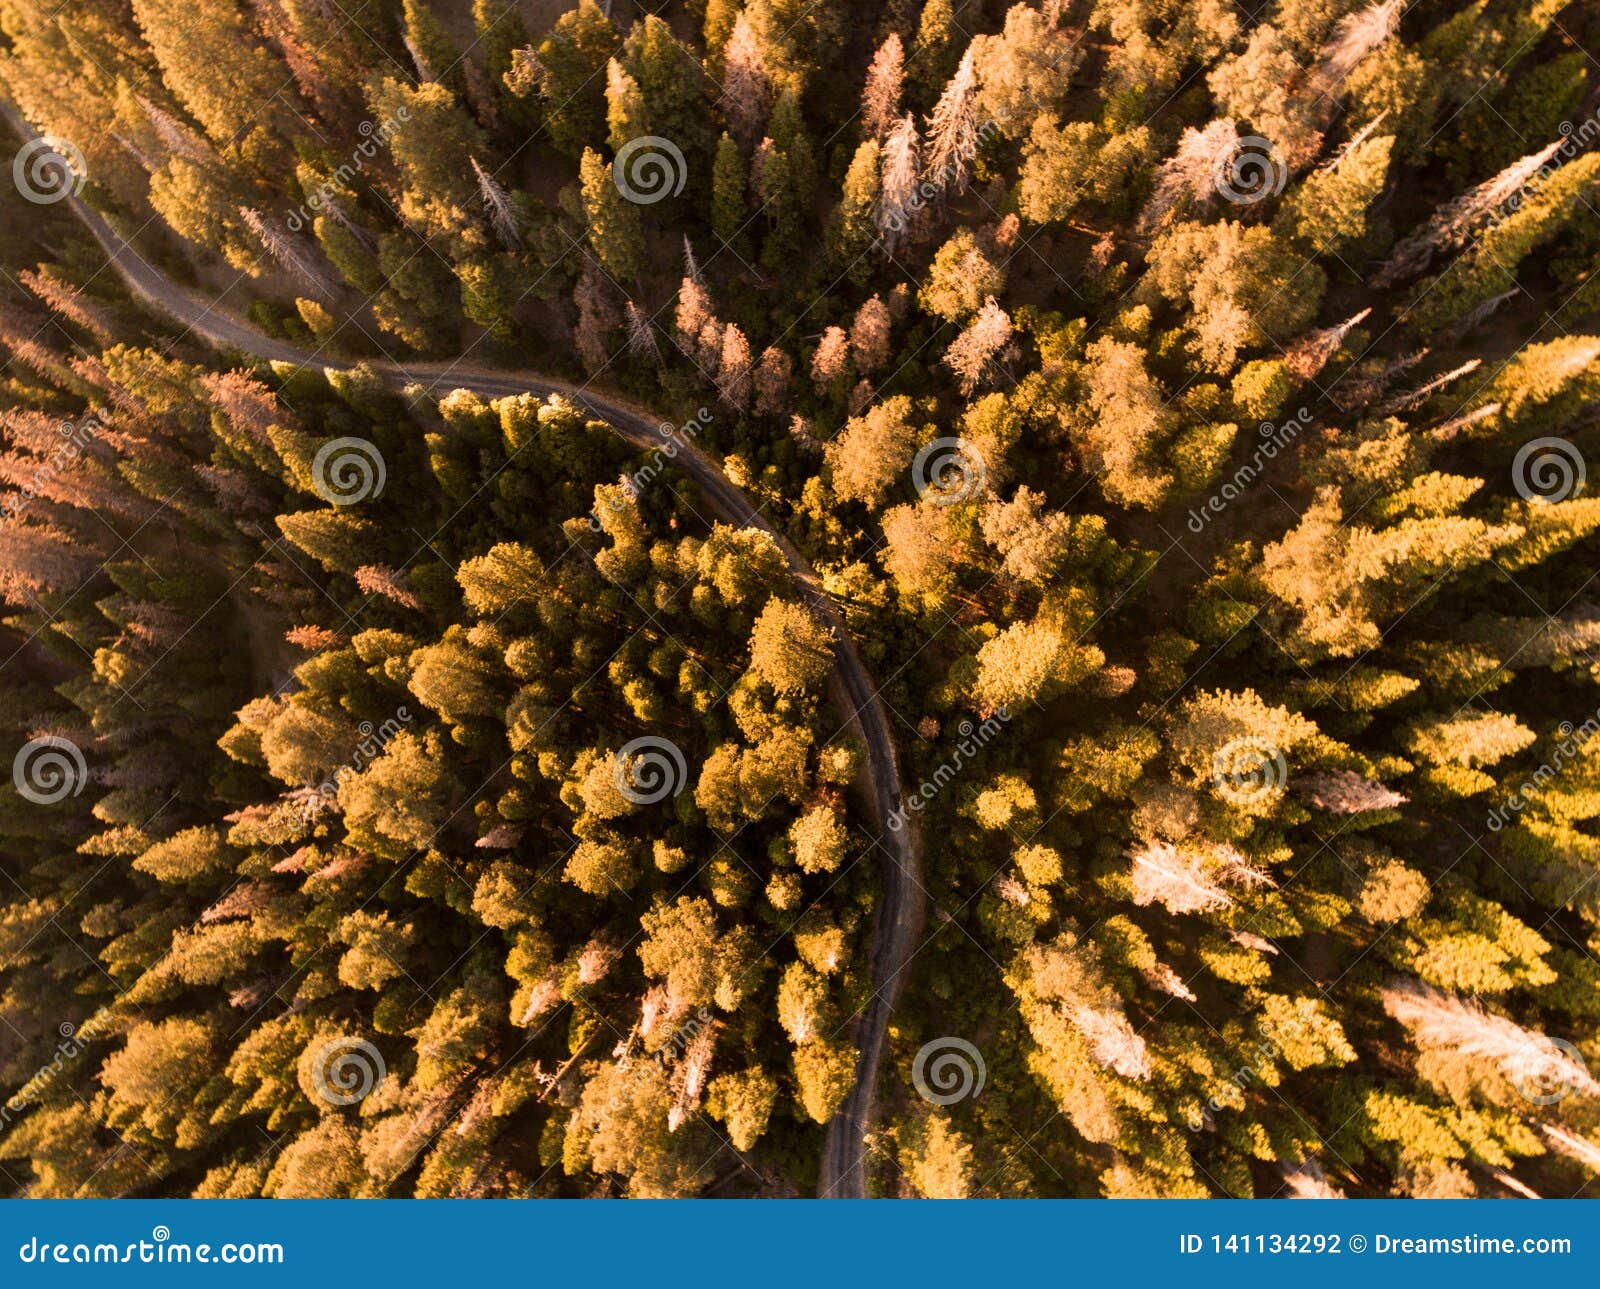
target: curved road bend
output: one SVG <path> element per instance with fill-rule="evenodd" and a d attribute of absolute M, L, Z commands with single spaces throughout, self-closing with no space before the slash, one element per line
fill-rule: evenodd
<path fill-rule="evenodd" d="M 864 1198 L 867 1175 L 866 1136 L 871 1130 L 889 1019 L 900 993 L 912 944 L 926 916 L 915 815 L 898 831 L 888 825 L 904 794 L 887 711 L 837 610 L 811 566 L 693 442 L 673 432 L 674 460 L 699 486 L 722 521 L 767 532 L 779 545 L 804 600 L 832 630 L 838 647 L 829 686 L 866 750 L 871 808 L 887 858 L 887 879 L 876 917 L 871 951 L 872 996 L 857 1028 L 858 1063 L 853 1088 L 829 1124 L 819 1174 L 818 1194 L 825 1198 Z M 68 205 L 103 249 L 112 267 L 135 296 L 215 345 L 268 360 L 338 370 L 349 370 L 351 363 L 323 359 L 293 344 L 269 338 L 178 286 L 139 255 L 88 204 L 71 195 Z M 464 388 L 489 396 L 560 394 L 601 420 L 632 445 L 646 451 L 663 447 L 664 435 L 654 418 L 613 398 L 535 376 L 435 362 L 368 363 L 369 368 L 397 383 Z M 6 104 L 0 112 L 25 141 L 38 135 Z"/>

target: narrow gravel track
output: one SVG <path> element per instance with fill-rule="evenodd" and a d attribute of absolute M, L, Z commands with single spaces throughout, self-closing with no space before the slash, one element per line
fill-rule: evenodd
<path fill-rule="evenodd" d="M 875 921 L 871 958 L 872 996 L 854 1031 L 859 1054 L 854 1087 L 828 1126 L 817 1191 L 824 1198 L 865 1198 L 867 1180 L 867 1138 L 873 1127 L 876 1090 L 886 1047 L 888 1023 L 902 988 L 912 947 L 926 917 L 926 894 L 921 882 L 921 847 L 913 814 L 899 830 L 889 825 L 904 796 L 889 714 L 836 608 L 805 558 L 694 443 L 644 411 L 609 396 L 534 375 L 445 362 L 368 362 L 368 367 L 395 384 L 470 390 L 486 396 L 561 394 L 642 450 L 669 450 L 674 463 L 695 480 L 720 520 L 769 533 L 784 554 L 802 597 L 833 633 L 837 648 L 830 684 L 833 697 L 866 749 L 867 790 L 885 866 L 885 884 Z M 216 347 L 263 359 L 331 370 L 347 370 L 353 365 L 271 338 L 178 285 L 144 259 L 93 209 L 73 195 L 65 201 L 103 249 L 109 263 L 134 296 Z M 24 141 L 38 137 L 8 104 L 0 112 Z"/>

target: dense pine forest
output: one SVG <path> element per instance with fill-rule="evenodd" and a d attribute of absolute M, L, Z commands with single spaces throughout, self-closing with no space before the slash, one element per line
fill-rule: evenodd
<path fill-rule="evenodd" d="M 1600 11 L 1586 0 L 609 0 L 0 0 L 0 86 L 14 162 L 0 201 L 0 664 L 0 1196 L 1571 1197 L 1600 1177 L 1600 504 L 1585 468 L 1600 445 Z"/>

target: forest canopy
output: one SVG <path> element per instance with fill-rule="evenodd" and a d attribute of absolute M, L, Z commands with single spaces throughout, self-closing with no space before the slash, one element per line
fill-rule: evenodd
<path fill-rule="evenodd" d="M 1585 462 L 1600 445 L 1600 13 L 1580 0 L 886 0 L 694 0 L 561 4 L 516 0 L 0 0 L 0 89 L 17 159 L 0 199 L 0 752 L 14 772 L 0 799 L 0 1196 L 1575 1196 L 1600 1172 L 1600 528 Z"/>

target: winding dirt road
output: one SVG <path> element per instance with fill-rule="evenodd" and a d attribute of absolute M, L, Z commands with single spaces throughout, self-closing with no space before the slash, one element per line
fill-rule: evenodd
<path fill-rule="evenodd" d="M 872 996 L 855 1029 L 859 1058 L 853 1088 L 828 1126 L 817 1191 L 824 1198 L 865 1198 L 867 1178 L 867 1138 L 874 1123 L 875 1095 L 886 1045 L 888 1024 L 903 985 L 906 965 L 927 911 L 915 814 L 898 830 L 889 824 L 904 795 L 888 712 L 835 606 L 806 559 L 691 440 L 663 426 L 642 410 L 605 395 L 530 374 L 471 367 L 455 362 L 370 362 L 365 365 L 394 383 L 466 389 L 488 396 L 557 394 L 577 404 L 640 450 L 664 452 L 697 483 L 720 520 L 769 533 L 784 554 L 802 597 L 833 633 L 837 649 L 830 683 L 834 699 L 865 748 L 868 796 L 885 862 L 885 885 L 875 920 L 871 959 Z M 103 249 L 109 263 L 134 296 L 217 347 L 264 359 L 332 370 L 348 370 L 354 364 L 321 356 L 265 335 L 171 281 L 117 234 L 102 216 L 75 196 L 68 196 L 70 208 Z M 6 104 L 0 112 L 26 142 L 37 134 Z"/>

